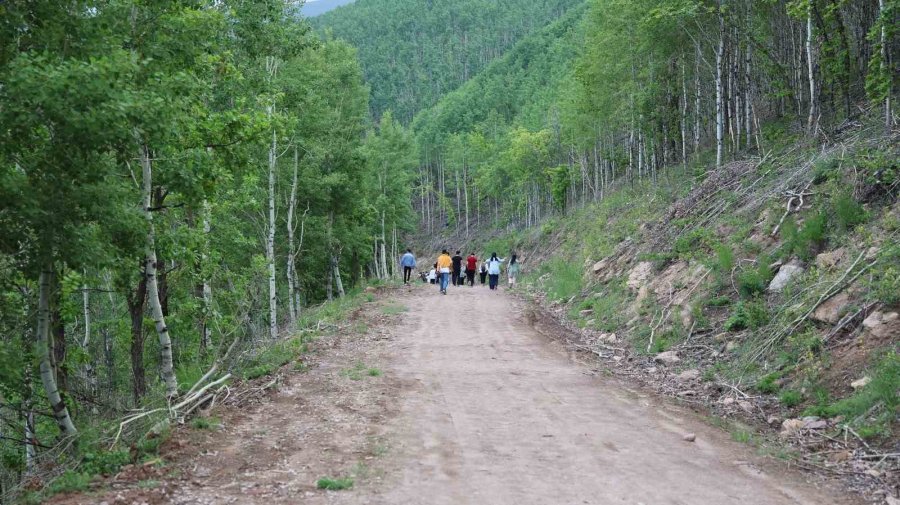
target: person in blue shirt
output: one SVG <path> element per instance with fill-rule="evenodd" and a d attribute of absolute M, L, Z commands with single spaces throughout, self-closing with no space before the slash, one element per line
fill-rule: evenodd
<path fill-rule="evenodd" d="M 411 278 L 411 274 L 416 265 L 416 260 L 413 254 L 410 249 L 407 249 L 405 255 L 404 253 L 400 260 L 400 264 L 403 268 L 403 272 L 404 284 L 409 284 Z"/>

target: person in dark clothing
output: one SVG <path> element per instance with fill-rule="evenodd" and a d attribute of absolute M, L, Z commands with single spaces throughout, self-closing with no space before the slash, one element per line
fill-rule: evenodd
<path fill-rule="evenodd" d="M 479 272 L 480 280 L 480 284 L 483 286 L 486 282 L 486 280 L 488 272 L 487 262 L 485 261 L 484 260 L 481 264 Z"/>
<path fill-rule="evenodd" d="M 463 258 L 461 255 L 461 251 L 457 250 L 455 255 L 452 258 L 452 281 L 454 286 L 464 284 L 460 280 L 462 272 L 462 264 Z"/>
<path fill-rule="evenodd" d="M 471 252 L 466 261 L 466 268 L 465 273 L 470 287 L 474 287 L 476 269 L 477 267 L 478 259 L 474 252 Z"/>

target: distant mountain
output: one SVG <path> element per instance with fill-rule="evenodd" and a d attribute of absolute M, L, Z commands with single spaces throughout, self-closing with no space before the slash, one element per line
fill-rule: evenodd
<path fill-rule="evenodd" d="M 335 36 L 348 41 L 358 49 L 359 59 L 371 91 L 370 106 L 376 119 L 386 110 L 392 110 L 396 119 L 408 124 L 419 111 L 435 104 L 443 96 L 459 87 L 529 34 L 535 33 L 562 16 L 572 7 L 582 4 L 584 0 L 359 0 L 349 6 L 332 11 L 311 20 L 312 26 L 323 31 L 329 28 Z"/>
<path fill-rule="evenodd" d="M 302 14 L 306 17 L 314 17 L 344 5 L 351 3 L 356 0 L 309 0 L 302 6 Z"/>

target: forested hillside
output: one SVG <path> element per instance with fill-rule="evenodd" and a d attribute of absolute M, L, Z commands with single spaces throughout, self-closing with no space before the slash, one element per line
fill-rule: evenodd
<path fill-rule="evenodd" d="M 418 116 L 414 126 L 422 159 L 422 186 L 427 202 L 420 202 L 422 222 L 431 229 L 436 219 L 459 230 L 471 213 L 492 209 L 496 218 L 530 226 L 552 211 L 599 198 L 609 184 L 620 179 L 656 178 L 666 168 L 703 159 L 713 149 L 716 167 L 750 153 L 766 153 L 778 131 L 802 130 L 811 138 L 825 139 L 834 128 L 877 113 L 889 123 L 897 43 L 894 24 L 895 8 L 891 2 L 860 1 L 837 4 L 810 2 L 738 2 L 719 8 L 703 2 L 591 1 L 579 22 L 563 20 L 547 30 L 525 39 L 500 62 Z"/>
<path fill-rule="evenodd" d="M 377 182 L 403 180 L 415 162 L 412 138 L 386 114 L 375 128 L 368 120 L 368 94 L 354 49 L 342 41 L 322 41 L 284 4 L 268 2 L 217 2 L 213 8 L 199 2 L 51 2 L 6 3 L 0 11 L 0 261 L 0 503 L 24 488 L 39 489 L 45 479 L 88 458 L 95 461 L 64 477 L 70 486 L 129 461 L 127 445 L 136 441 L 134 428 L 181 416 L 195 408 L 212 381 L 222 384 L 225 364 L 230 375 L 251 377 L 267 373 L 294 356 L 300 343 L 290 340 L 309 306 L 344 295 L 367 277 L 388 276 L 396 266 L 384 256 L 396 252 L 396 229 L 383 226 L 410 222 L 410 194 Z M 109 427 L 129 416 L 121 445 L 107 452 Z"/>
<path fill-rule="evenodd" d="M 580 0 L 475 0 L 453 1 L 409 0 L 359 0 L 352 5 L 311 19 L 314 27 L 347 41 L 358 48 L 360 63 L 371 89 L 371 111 L 377 119 L 385 110 L 392 110 L 395 118 L 407 124 L 420 109 L 433 105 L 442 96 L 473 77 L 491 61 L 501 56 L 521 38 L 541 28 L 573 6 L 579 4 Z"/>
<path fill-rule="evenodd" d="M 897 448 L 900 325 L 898 228 L 900 181 L 895 109 L 898 49 L 898 2 L 884 1 L 699 2 L 591 0 L 543 30 L 525 38 L 483 72 L 418 115 L 412 123 L 420 155 L 417 208 L 424 245 L 460 244 L 481 252 L 518 253 L 527 264 L 523 291 L 572 331 L 569 343 L 597 358 L 611 371 L 735 421 L 734 439 L 762 445 L 748 422 L 781 430 L 781 439 L 802 467 L 869 472 L 855 484 L 866 489 L 896 486 L 896 461 L 872 471 L 866 461 Z M 850 455 L 838 462 L 807 451 L 809 447 Z M 854 441 L 835 441 L 833 434 L 854 432 Z"/>

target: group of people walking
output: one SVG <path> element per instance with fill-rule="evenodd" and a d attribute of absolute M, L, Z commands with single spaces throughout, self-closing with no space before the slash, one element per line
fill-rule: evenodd
<path fill-rule="evenodd" d="M 448 250 L 444 249 L 430 271 L 423 276 L 423 280 L 433 284 L 438 284 L 441 293 L 445 295 L 450 284 L 454 286 L 463 286 L 467 283 L 472 288 L 475 284 L 476 273 L 482 286 L 487 282 L 490 289 L 495 291 L 498 287 L 502 266 L 508 259 L 499 257 L 493 252 L 489 258 L 480 260 L 474 252 L 470 253 L 468 257 L 463 258 L 459 249 L 452 258 Z M 416 265 L 416 260 L 411 250 L 407 249 L 406 253 L 401 258 L 400 262 L 404 272 L 404 283 L 409 284 L 412 272 Z M 515 285 L 520 266 L 517 255 L 513 254 L 510 258 L 506 270 L 509 286 Z"/>

